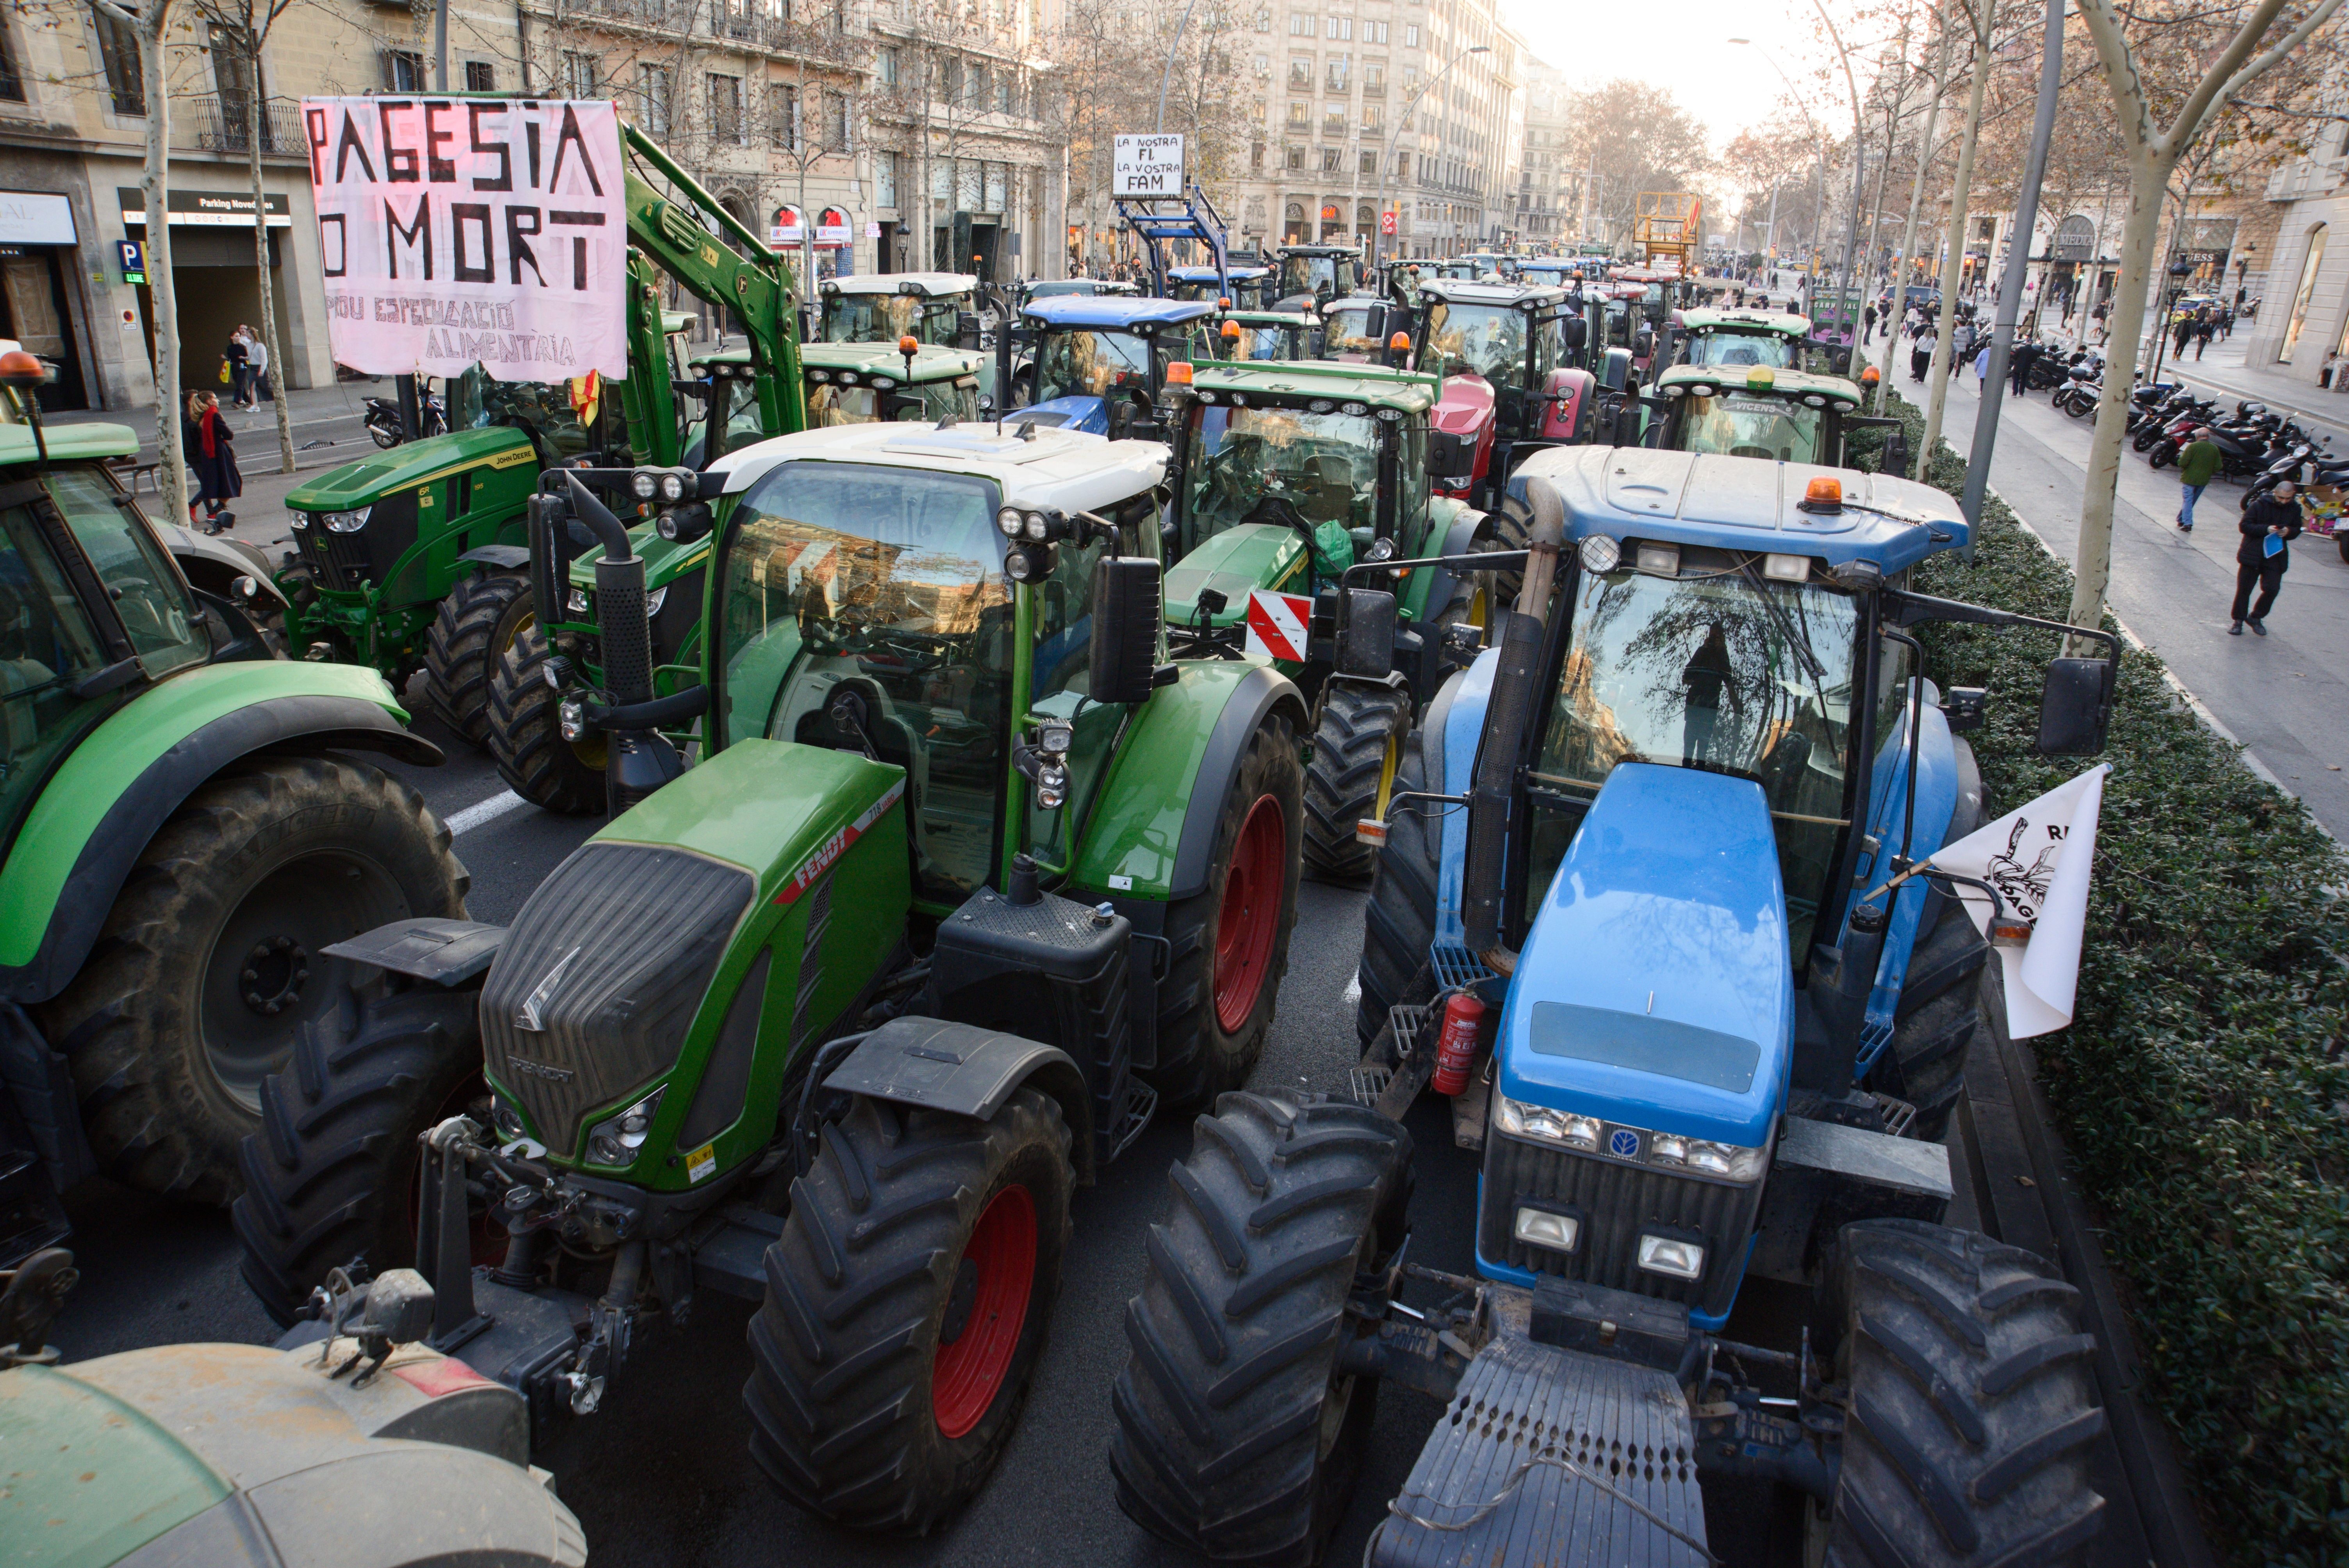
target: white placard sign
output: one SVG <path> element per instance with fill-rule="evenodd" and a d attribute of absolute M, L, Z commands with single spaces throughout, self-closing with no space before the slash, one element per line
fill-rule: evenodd
<path fill-rule="evenodd" d="M 1182 193 L 1184 161 L 1184 136 L 1177 134 L 1121 135 L 1113 137 L 1113 195 L 1123 197 L 1179 197 Z"/>
<path fill-rule="evenodd" d="M 381 97 L 305 98 L 302 108 L 318 222 L 333 357 L 366 374 L 456 376 L 478 362 L 498 379 L 555 382 L 595 371 L 615 378 L 626 377 L 625 293 L 627 239 L 624 171 L 615 106 L 607 101 L 500 101 Z"/>

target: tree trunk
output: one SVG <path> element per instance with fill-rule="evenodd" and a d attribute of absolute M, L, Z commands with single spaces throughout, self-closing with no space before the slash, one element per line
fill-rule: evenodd
<path fill-rule="evenodd" d="M 187 523 L 191 507 L 185 452 L 181 438 L 181 350 L 172 266 L 168 201 L 169 125 L 167 66 L 162 46 L 171 0 L 149 0 L 130 17 L 140 44 L 145 103 L 145 160 L 141 184 L 145 209 L 158 405 L 159 488 L 174 523 Z"/>
<path fill-rule="evenodd" d="M 2075 588 L 2067 619 L 2074 624 L 2099 625 L 2108 583 L 2116 481 L 2153 263 L 2169 161 L 2142 156 L 2131 164 L 2131 206 L 2123 230 L 2120 274 L 2108 323 L 2107 360 L 2088 459 L 2075 556 Z"/>
<path fill-rule="evenodd" d="M 1945 17 L 1937 48 L 1933 94 L 1920 145 L 1911 197 L 1901 247 L 1895 260 L 1891 321 L 1879 366 L 1878 410 L 1891 394 L 1900 325 L 1905 319 L 1907 281 L 1914 267 L 1914 249 L 1926 179 L 1934 157 L 1939 112 L 1945 92 L 1951 38 Z"/>
<path fill-rule="evenodd" d="M 1961 137 L 1951 196 L 1952 211 L 1947 233 L 1940 283 L 1942 296 L 1935 346 L 1930 368 L 1928 404 L 1916 474 L 1920 480 L 1927 474 L 1940 438 L 1952 356 L 1951 335 L 1955 317 L 1957 284 L 1962 261 L 1971 175 L 1989 74 L 1993 66 L 1986 25 L 1975 35 L 1972 77 L 1966 123 Z"/>
<path fill-rule="evenodd" d="M 267 356 L 268 373 L 276 377 L 272 390 L 283 474 L 294 474 L 298 468 L 286 396 L 287 381 L 274 310 L 274 287 L 266 233 L 266 204 L 263 183 L 260 149 L 264 112 L 259 41 L 253 38 L 247 52 L 252 88 L 248 95 L 248 146 L 251 183 L 255 205 L 254 235 L 262 335 Z"/>

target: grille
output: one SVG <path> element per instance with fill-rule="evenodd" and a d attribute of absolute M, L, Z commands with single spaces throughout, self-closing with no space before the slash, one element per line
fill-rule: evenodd
<path fill-rule="evenodd" d="M 566 859 L 526 901 L 488 977 L 480 1005 L 485 1062 L 493 1077 L 519 1101 L 551 1150 L 566 1155 L 575 1147 L 582 1115 L 641 1087 L 670 1068 L 755 885 L 748 871 L 678 851 L 639 845 L 590 843 Z"/>
<path fill-rule="evenodd" d="M 322 585 L 334 591 L 355 592 L 370 573 L 370 557 L 364 534 L 336 534 L 315 522 L 297 532 L 304 559 L 315 567 Z"/>
<path fill-rule="evenodd" d="M 1733 1296 L 1746 1242 L 1754 1225 L 1762 1183 L 1727 1184 L 1535 1144 L 1494 1131 L 1486 1142 L 1478 1250 L 1487 1260 L 1692 1305 L 1713 1315 L 1723 1312 Z M 1636 1268 L 1639 1233 L 1650 1226 L 1699 1233 L 1706 1248 L 1706 1269 L 1701 1282 L 1683 1282 Z M 1514 1211 L 1526 1198 L 1571 1205 L 1580 1212 L 1581 1243 L 1568 1258 L 1517 1242 L 1513 1233 Z"/>

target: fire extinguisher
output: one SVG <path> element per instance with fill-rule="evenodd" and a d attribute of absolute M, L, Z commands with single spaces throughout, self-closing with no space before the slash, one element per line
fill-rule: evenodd
<path fill-rule="evenodd" d="M 1456 1097 L 1465 1090 L 1478 1046 L 1485 1006 L 1472 993 L 1462 992 L 1453 995 L 1445 1004 L 1431 1086 L 1440 1094 Z"/>

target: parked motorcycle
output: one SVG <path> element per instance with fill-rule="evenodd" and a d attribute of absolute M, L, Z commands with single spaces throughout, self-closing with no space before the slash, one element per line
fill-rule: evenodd
<path fill-rule="evenodd" d="M 407 438 L 399 405 L 394 398 L 366 397 L 363 425 L 378 448 L 388 449 L 401 444 Z M 450 428 L 441 397 L 428 389 L 419 389 L 420 435 L 427 438 L 445 434 Z"/>

